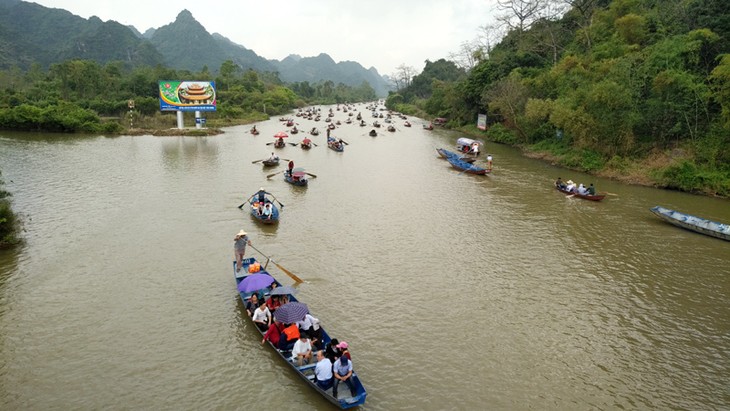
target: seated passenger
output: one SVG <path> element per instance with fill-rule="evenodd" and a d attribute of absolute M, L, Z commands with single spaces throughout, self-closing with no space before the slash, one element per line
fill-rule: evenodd
<path fill-rule="evenodd" d="M 339 341 L 334 337 L 330 342 L 325 345 L 325 356 L 333 363 L 339 358 L 341 354 L 340 349 L 336 347 L 339 345 Z"/>
<path fill-rule="evenodd" d="M 296 341 L 298 341 L 300 334 L 298 327 L 294 324 L 290 324 L 283 329 L 280 340 L 278 346 L 279 350 L 286 351 L 291 350 Z"/>
<path fill-rule="evenodd" d="M 250 297 L 246 304 L 246 308 L 247 314 L 251 317 L 253 316 L 254 312 L 258 307 L 259 300 L 258 297 L 257 293 L 253 293 Z"/>
<path fill-rule="evenodd" d="M 312 348 L 309 339 L 308 335 L 304 332 L 300 331 L 300 336 L 298 341 L 293 345 L 292 352 L 291 361 L 296 361 L 298 366 L 301 366 L 305 363 L 309 363 L 312 357 Z"/>
<path fill-rule="evenodd" d="M 274 313 L 277 308 L 281 306 L 281 302 L 280 301 L 279 296 L 271 296 L 266 300 L 266 304 L 268 308 L 271 313 Z"/>
<path fill-rule="evenodd" d="M 325 356 L 323 350 L 318 350 L 316 354 L 317 362 L 315 370 L 315 382 L 320 389 L 326 390 L 333 386 L 333 371 L 332 367 L 333 363 Z"/>
<path fill-rule="evenodd" d="M 569 192 L 574 192 L 576 187 L 575 183 L 571 180 L 568 180 L 567 182 L 567 186 L 564 188 Z"/>
<path fill-rule="evenodd" d="M 271 323 L 271 314 L 266 304 L 262 301 L 259 301 L 259 306 L 253 313 L 252 319 L 256 326 L 262 331 L 266 331 L 269 327 Z"/>
<path fill-rule="evenodd" d="M 587 190 L 583 184 L 581 183 L 580 183 L 577 189 L 577 193 L 582 195 L 586 195 L 587 194 Z"/>
<path fill-rule="evenodd" d="M 561 177 L 558 177 L 554 184 L 555 184 L 556 187 L 560 189 L 565 189 L 566 185 L 565 182 L 563 182 Z"/>
<path fill-rule="evenodd" d="M 596 193 L 596 191 L 593 183 L 590 183 L 589 187 L 587 189 L 588 194 L 591 195 L 595 195 Z"/>
<path fill-rule="evenodd" d="M 262 340 L 261 344 L 263 345 L 266 341 L 270 341 L 275 347 L 278 347 L 282 335 L 283 325 L 282 323 L 277 321 L 272 324 L 267 330 Z"/>
<path fill-rule="evenodd" d="M 273 215 L 273 211 L 271 203 L 269 202 L 264 206 L 263 215 L 266 219 L 271 219 Z"/>

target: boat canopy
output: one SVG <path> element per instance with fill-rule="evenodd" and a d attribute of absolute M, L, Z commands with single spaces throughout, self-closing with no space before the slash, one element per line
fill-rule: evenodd
<path fill-rule="evenodd" d="M 484 145 L 485 144 L 481 141 L 470 139 L 471 138 L 462 137 L 457 140 L 457 146 L 471 146 L 474 142 L 478 143 L 480 147 Z"/>

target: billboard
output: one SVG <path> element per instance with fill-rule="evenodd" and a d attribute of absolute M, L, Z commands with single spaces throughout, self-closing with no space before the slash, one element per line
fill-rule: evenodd
<path fill-rule="evenodd" d="M 216 111 L 216 93 L 214 81 L 159 81 L 159 89 L 160 109 L 163 111 Z"/>
<path fill-rule="evenodd" d="M 482 130 L 486 130 L 487 116 L 486 114 L 478 114 L 477 124 L 477 128 Z"/>

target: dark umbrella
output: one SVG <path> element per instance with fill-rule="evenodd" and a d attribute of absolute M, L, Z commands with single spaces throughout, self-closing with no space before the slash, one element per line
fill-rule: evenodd
<path fill-rule="evenodd" d="M 283 287 L 278 287 L 273 289 L 270 293 L 271 296 L 280 295 L 287 295 L 291 294 L 292 295 L 296 294 L 297 291 L 298 290 L 290 286 L 281 286 Z"/>
<path fill-rule="evenodd" d="M 280 322 L 288 324 L 303 320 L 307 313 L 309 313 L 308 307 L 305 304 L 297 302 L 291 302 L 283 305 L 277 308 L 274 314 L 275 319 Z"/>
<path fill-rule="evenodd" d="M 252 274 L 244 278 L 238 285 L 238 290 L 245 293 L 256 291 L 267 287 L 273 282 L 275 281 L 274 278 L 267 274 L 259 273 L 255 273 L 257 274 Z"/>

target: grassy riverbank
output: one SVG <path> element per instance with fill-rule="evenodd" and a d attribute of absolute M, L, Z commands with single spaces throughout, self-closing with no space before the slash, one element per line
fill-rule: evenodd
<path fill-rule="evenodd" d="M 697 148 L 687 145 L 665 150 L 653 150 L 640 157 L 631 158 L 616 156 L 607 159 L 598 152 L 572 147 L 559 140 L 546 140 L 530 145 L 518 144 L 511 132 L 498 124 L 485 132 L 472 125 L 458 128 L 457 130 L 474 138 L 519 147 L 525 156 L 541 160 L 570 169 L 631 184 L 683 191 L 695 194 L 730 198 L 730 172 L 717 168 L 711 168 L 706 165 L 698 164 L 697 157 Z"/>

